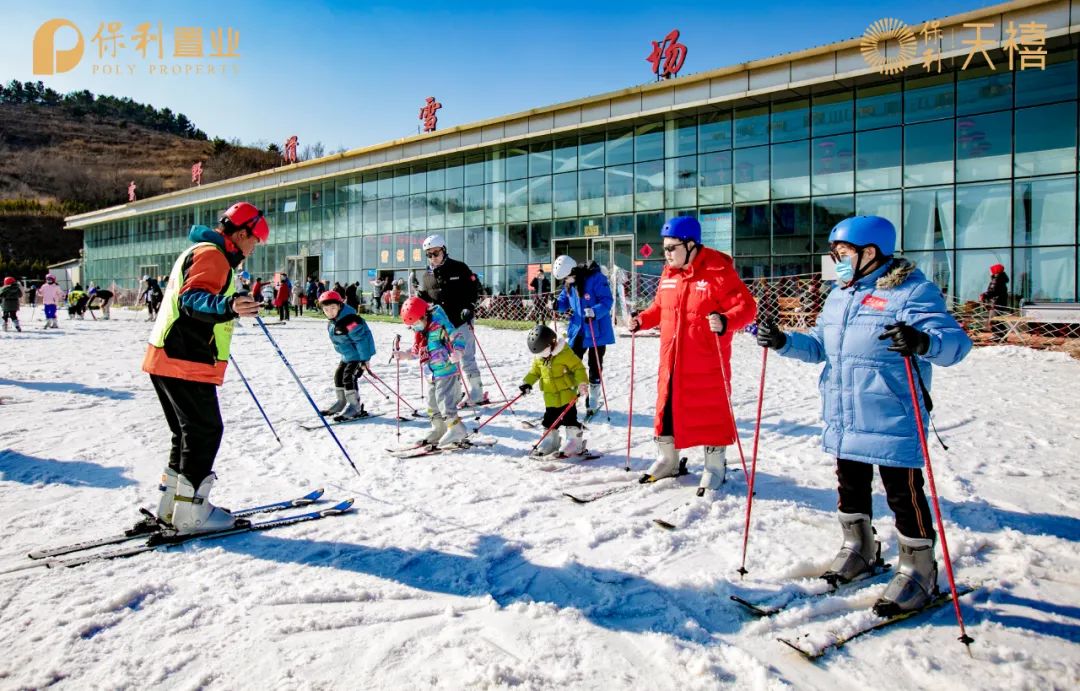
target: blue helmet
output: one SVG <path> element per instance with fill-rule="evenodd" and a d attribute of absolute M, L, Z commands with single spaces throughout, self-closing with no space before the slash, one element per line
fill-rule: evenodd
<path fill-rule="evenodd" d="M 691 216 L 678 216 L 670 219 L 666 221 L 661 230 L 661 236 L 676 238 L 685 241 L 691 240 L 700 245 L 701 243 L 701 227 L 697 219 Z"/>
<path fill-rule="evenodd" d="M 895 250 L 896 236 L 896 229 L 889 220 L 878 216 L 853 216 L 838 222 L 831 231 L 828 238 L 829 243 L 838 242 L 844 242 L 861 248 L 870 245 L 875 245 L 883 256 L 892 256 Z"/>
<path fill-rule="evenodd" d="M 240 273 L 240 278 L 244 280 L 249 280 L 250 278 L 250 273 L 245 270 Z"/>

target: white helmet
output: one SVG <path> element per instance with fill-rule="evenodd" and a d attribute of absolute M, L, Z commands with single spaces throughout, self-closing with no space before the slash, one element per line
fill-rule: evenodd
<path fill-rule="evenodd" d="M 555 280 L 562 280 L 569 276 L 572 271 L 577 265 L 576 261 L 571 257 L 567 255 L 560 255 L 554 261 L 552 269 L 552 274 Z"/>
<path fill-rule="evenodd" d="M 433 248 L 446 248 L 446 243 L 444 238 L 439 234 L 432 234 L 423 241 L 422 247 L 425 252 Z"/>

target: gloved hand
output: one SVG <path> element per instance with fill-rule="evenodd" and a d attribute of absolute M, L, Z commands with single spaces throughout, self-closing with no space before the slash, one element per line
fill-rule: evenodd
<path fill-rule="evenodd" d="M 360 361 L 358 368 L 358 376 L 362 376 L 366 372 L 370 372 L 370 369 L 368 361 Z"/>
<path fill-rule="evenodd" d="M 577 389 L 579 397 L 584 397 L 588 395 L 589 386 L 588 382 L 579 384 Z"/>
<path fill-rule="evenodd" d="M 450 361 L 456 364 L 460 363 L 463 357 L 463 351 L 456 349 L 452 349 L 449 357 Z"/>
<path fill-rule="evenodd" d="M 629 331 L 632 333 L 635 333 L 640 330 L 641 326 L 637 316 L 638 314 L 635 310 L 630 313 L 630 318 L 628 324 Z"/>
<path fill-rule="evenodd" d="M 472 311 L 466 308 L 461 310 L 460 315 L 461 320 L 466 323 L 471 321 L 473 316 Z"/>
<path fill-rule="evenodd" d="M 522 395 L 526 395 L 530 393 L 532 389 L 532 386 L 528 384 L 523 384 L 519 386 L 519 390 Z"/>
<path fill-rule="evenodd" d="M 893 345 L 889 346 L 888 350 L 897 352 L 904 356 L 922 355 L 929 351 L 930 343 L 930 336 L 902 322 L 897 322 L 886 329 L 878 338 L 880 340 L 893 339 Z"/>
<path fill-rule="evenodd" d="M 727 329 L 727 317 L 719 313 L 715 312 L 708 315 L 709 326 L 712 331 L 718 335 L 723 335 Z"/>
<path fill-rule="evenodd" d="M 595 318 L 595 312 L 593 308 L 584 308 L 583 313 L 584 317 L 591 320 Z"/>
<path fill-rule="evenodd" d="M 757 327 L 757 342 L 759 346 L 770 348 L 777 350 L 783 348 L 786 343 L 786 336 L 778 325 L 771 320 L 759 323 Z"/>

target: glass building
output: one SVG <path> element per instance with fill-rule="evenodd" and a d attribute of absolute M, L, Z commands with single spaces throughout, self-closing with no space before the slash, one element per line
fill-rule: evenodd
<path fill-rule="evenodd" d="M 855 40 L 638 87 L 400 140 L 68 218 L 68 227 L 85 229 L 85 278 L 133 288 L 142 274 L 166 274 L 194 222 L 212 226 L 227 205 L 244 198 L 266 211 L 272 238 L 245 266 L 256 277 L 281 271 L 367 285 L 384 271 L 400 277 L 425 266 L 420 242 L 431 232 L 446 236 L 450 254 L 467 262 L 492 294 L 525 293 L 532 273 L 562 253 L 639 273 L 658 274 L 662 267 L 659 230 L 669 215 L 696 215 L 703 224 L 705 244 L 730 253 L 744 278 L 804 274 L 820 270 L 831 226 L 851 214 L 876 214 L 891 219 L 900 233 L 898 247 L 954 299 L 973 300 L 985 289 L 991 264 L 1005 264 L 1019 300 L 1077 301 L 1078 60 L 1071 3 L 1019 1 L 987 17 L 1004 39 L 1008 21 L 1042 22 L 1047 26 L 1045 69 L 1010 69 L 1003 49 L 989 50 L 995 69 L 980 58 L 965 69 L 962 28 L 942 40 L 942 71 L 926 71 L 920 59 L 899 75 L 882 75 L 866 63 Z"/>

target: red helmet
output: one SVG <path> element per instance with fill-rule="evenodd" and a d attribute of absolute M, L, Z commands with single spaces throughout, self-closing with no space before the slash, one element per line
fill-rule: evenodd
<path fill-rule="evenodd" d="M 999 263 L 991 266 L 990 271 L 991 275 L 995 275 L 1001 273 L 1005 271 L 1005 267 Z"/>
<path fill-rule="evenodd" d="M 429 303 L 418 297 L 413 296 L 407 299 L 402 305 L 400 311 L 401 317 L 404 323 L 410 326 L 425 316 L 430 306 Z"/>
<path fill-rule="evenodd" d="M 319 295 L 318 300 L 319 304 L 332 303 L 343 304 L 344 301 L 339 293 L 332 290 L 328 290 Z"/>
<path fill-rule="evenodd" d="M 231 227 L 237 230 L 248 230 L 263 243 L 267 242 L 270 230 L 262 212 L 255 206 L 247 202 L 237 202 L 227 209 L 219 221 L 227 227 Z"/>
<path fill-rule="evenodd" d="M 13 277 L 6 277 L 3 282 L 5 286 L 15 284 L 17 280 Z"/>

